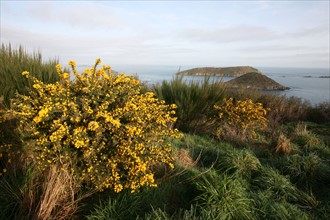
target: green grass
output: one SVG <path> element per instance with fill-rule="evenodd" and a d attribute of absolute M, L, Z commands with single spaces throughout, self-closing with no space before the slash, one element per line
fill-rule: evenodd
<path fill-rule="evenodd" d="M 36 212 L 33 211 L 37 209 L 38 197 L 40 196 L 40 192 L 38 191 L 38 187 L 35 174 L 32 167 L 25 167 L 27 168 L 19 167 L 12 167 L 12 173 L 6 174 L 0 178 L 0 219 L 32 219 L 35 213 Z"/>
<path fill-rule="evenodd" d="M 105 199 L 95 204 L 91 210 L 95 210 L 87 218 L 92 219 L 103 219 L 106 214 L 108 219 L 115 219 L 119 212 L 121 219 L 258 219 L 327 219 L 328 215 L 329 202 L 328 197 L 320 195 L 318 191 L 319 181 L 326 181 L 329 176 L 327 170 L 319 166 L 312 168 L 299 168 L 299 166 L 305 166 L 309 163 L 320 164 L 320 158 L 316 157 L 317 153 L 307 155 L 302 151 L 291 156 L 277 155 L 270 160 L 270 155 L 261 155 L 255 154 L 253 148 L 249 149 L 238 147 L 229 143 L 222 143 L 206 136 L 190 135 L 186 134 L 180 141 L 174 141 L 174 148 L 187 150 L 193 160 L 199 160 L 195 167 L 181 167 L 177 164 L 175 171 L 160 183 L 157 188 L 145 188 L 138 192 L 133 194 L 126 193 Z M 292 161 L 297 155 L 310 162 L 300 161 L 298 168 Z M 329 185 L 323 185 L 321 190 L 324 192 L 329 191 Z M 129 210 L 124 208 L 130 202 L 133 207 Z M 305 189 L 306 180 L 310 187 Z M 129 215 L 129 218 L 121 217 Z M 297 172 L 299 177 L 297 180 Z"/>
<path fill-rule="evenodd" d="M 181 131 L 189 133 L 209 133 L 213 126 L 213 117 L 217 114 L 213 105 L 222 103 L 225 91 L 225 87 L 222 81 L 211 82 L 210 78 L 206 78 L 201 82 L 192 81 L 188 82 L 184 81 L 182 76 L 178 76 L 170 81 L 164 81 L 159 85 L 155 85 L 153 89 L 159 99 L 163 99 L 169 104 L 176 104 L 177 106 L 176 115 L 178 119 L 175 125 Z"/>
<path fill-rule="evenodd" d="M 194 167 L 182 167 L 177 163 L 173 172 L 164 177 L 156 188 L 143 188 L 135 193 L 124 191 L 118 194 L 108 191 L 100 192 L 84 199 L 79 205 L 75 218 L 98 219 L 291 219 L 295 216 L 300 219 L 326 219 L 328 212 L 329 197 L 321 194 L 319 190 L 323 192 L 329 191 L 329 184 L 325 184 L 329 177 L 327 163 L 318 156 L 317 151 L 307 154 L 303 151 L 289 156 L 277 155 L 255 154 L 253 148 L 249 149 L 238 147 L 229 143 L 224 143 L 206 136 L 191 135 L 185 134 L 183 138 L 174 142 L 174 149 L 186 149 L 193 160 L 198 160 Z M 22 202 L 20 194 L 20 190 L 24 189 L 24 179 L 29 178 L 23 172 L 20 179 L 9 174 L 1 177 L 0 198 L 1 208 L 2 220 L 19 212 L 14 210 L 23 210 L 21 206 Z M 320 188 L 320 181 L 325 183 Z"/>
<path fill-rule="evenodd" d="M 200 206 L 201 212 L 207 212 L 211 214 L 213 219 L 254 219 L 252 212 L 254 208 L 252 204 L 252 199 L 248 197 L 247 188 L 238 178 L 224 174 L 220 174 L 212 170 L 211 170 L 196 181 L 197 188 L 202 192 L 195 200 Z"/>
<path fill-rule="evenodd" d="M 21 75 L 23 71 L 29 71 L 31 75 L 44 82 L 49 83 L 54 83 L 60 79 L 56 71 L 55 65 L 58 64 L 58 59 L 51 59 L 45 62 L 42 58 L 42 56 L 40 52 L 29 53 L 21 46 L 16 49 L 9 45 L 2 44 L 0 50 L 0 89 L 0 97 L 4 97 L 4 103 L 7 108 L 10 104 L 10 99 L 15 95 L 15 91 L 21 94 L 27 94 L 31 88 L 31 84 Z"/>

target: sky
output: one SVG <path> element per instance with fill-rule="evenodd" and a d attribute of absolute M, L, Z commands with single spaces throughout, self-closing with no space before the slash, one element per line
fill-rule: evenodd
<path fill-rule="evenodd" d="M 0 6 L 1 12 L 1 43 L 10 44 L 15 47 L 21 45 L 29 52 L 40 51 L 45 59 L 58 58 L 61 63 L 66 63 L 70 60 L 75 60 L 78 65 L 93 65 L 96 58 L 100 58 L 107 65 L 173 65 L 202 67 L 207 66 L 219 67 L 245 65 L 260 67 L 292 67 L 315 68 L 329 68 L 330 59 L 329 54 L 330 5 L 329 1 L 219 1 L 62 1 L 11 1 L 1 0 Z"/>

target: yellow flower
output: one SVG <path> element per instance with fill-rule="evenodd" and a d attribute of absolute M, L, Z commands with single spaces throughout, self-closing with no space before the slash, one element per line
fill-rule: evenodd
<path fill-rule="evenodd" d="M 62 73 L 62 68 L 61 64 L 57 64 L 56 67 L 57 73 L 60 74 Z"/>
<path fill-rule="evenodd" d="M 86 68 L 88 69 L 85 69 L 83 73 L 88 75 L 91 74 L 91 73 L 90 69 Z"/>
<path fill-rule="evenodd" d="M 69 61 L 68 64 L 73 67 L 76 67 L 76 62 L 74 61 Z"/>
<path fill-rule="evenodd" d="M 68 79 L 70 76 L 70 74 L 68 73 L 64 73 L 60 76 L 64 79 Z"/>
<path fill-rule="evenodd" d="M 103 69 L 106 70 L 110 70 L 111 68 L 111 67 L 107 65 L 103 65 Z"/>
<path fill-rule="evenodd" d="M 98 57 L 95 62 L 96 64 L 97 65 L 101 63 L 101 61 Z"/>
<path fill-rule="evenodd" d="M 29 76 L 29 72 L 27 71 L 23 71 L 22 74 L 23 77 L 28 78 Z"/>
<path fill-rule="evenodd" d="M 99 127 L 99 126 L 98 122 L 94 121 L 91 121 L 88 125 L 88 129 L 92 131 L 94 131 L 98 129 Z"/>
<path fill-rule="evenodd" d="M 40 84 L 34 84 L 33 87 L 34 88 L 37 90 L 40 90 L 42 88 Z"/>

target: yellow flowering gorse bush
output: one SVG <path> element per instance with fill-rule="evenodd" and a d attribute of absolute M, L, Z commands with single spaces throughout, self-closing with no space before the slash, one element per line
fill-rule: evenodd
<path fill-rule="evenodd" d="M 80 180 L 91 183 L 98 189 L 112 188 L 116 192 L 126 189 L 134 191 L 142 186 L 155 186 L 154 175 L 150 167 L 160 164 L 165 164 L 173 168 L 173 159 L 171 155 L 171 143 L 164 140 L 170 138 L 176 138 L 180 136 L 177 130 L 172 129 L 172 125 L 175 121 L 174 114 L 175 105 L 167 105 L 162 101 L 158 100 L 152 92 L 141 93 L 141 85 L 135 77 L 122 74 L 116 75 L 111 73 L 111 67 L 103 65 L 99 70 L 97 66 L 101 62 L 98 58 L 95 65 L 91 69 L 87 69 L 80 75 L 76 70 L 76 63 L 70 60 L 69 64 L 76 79 L 70 82 L 70 73 L 63 73 L 61 65 L 55 66 L 62 80 L 54 84 L 45 84 L 23 72 L 23 76 L 33 83 L 33 90 L 30 96 L 19 96 L 12 104 L 12 109 L 7 112 L 19 118 L 21 131 L 23 131 L 23 136 L 26 149 L 30 149 L 39 167 L 45 169 L 55 165 L 63 167 L 70 165 L 71 169 Z"/>
<path fill-rule="evenodd" d="M 242 135 L 251 136 L 256 139 L 256 130 L 264 128 L 267 126 L 267 117 L 266 119 L 267 110 L 263 107 L 262 103 L 255 103 L 250 99 L 234 101 L 232 97 L 228 99 L 224 99 L 224 105 L 215 105 L 214 108 L 218 111 L 218 115 L 221 122 L 218 128 L 216 133 L 219 137 L 225 132 L 223 128 L 223 123 L 225 123 L 235 131 L 236 135 Z"/>

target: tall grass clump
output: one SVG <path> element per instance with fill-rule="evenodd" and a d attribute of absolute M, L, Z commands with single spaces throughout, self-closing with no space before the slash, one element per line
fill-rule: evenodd
<path fill-rule="evenodd" d="M 267 193 L 268 192 L 261 192 L 254 194 L 253 197 L 252 197 L 256 207 L 256 213 L 257 219 L 280 220 L 280 219 L 293 220 L 299 219 L 301 220 L 305 220 L 312 219 L 310 215 L 306 212 L 305 211 L 300 209 L 295 205 L 291 203 L 284 200 L 285 201 L 280 201 L 271 199 Z"/>
<path fill-rule="evenodd" d="M 254 154 L 251 150 L 245 149 L 237 149 L 233 148 L 232 150 L 228 150 L 219 160 L 216 166 L 217 169 L 228 174 L 232 174 L 236 175 L 250 178 L 253 173 L 256 172 L 261 168 L 261 164 L 259 160 Z"/>
<path fill-rule="evenodd" d="M 225 87 L 222 81 L 211 82 L 209 78 L 204 78 L 203 82 L 192 81 L 188 82 L 184 81 L 182 76 L 178 76 L 170 81 L 164 81 L 159 85 L 154 86 L 154 90 L 158 98 L 165 100 L 166 103 L 171 104 L 177 104 L 176 117 L 178 118 L 175 124 L 175 127 L 184 132 L 193 133 L 208 133 L 214 124 L 213 123 L 213 117 L 217 114 L 213 106 L 222 103 L 225 91 Z"/>
<path fill-rule="evenodd" d="M 51 168 L 48 173 L 40 173 L 38 169 L 32 164 L 26 163 L 22 157 L 20 166 L 14 167 L 0 179 L 0 219 L 64 219 L 68 219 L 74 215 L 78 208 L 78 201 L 84 197 L 78 194 L 77 183 L 74 179 L 74 177 L 68 173 L 62 172 L 56 167 Z"/>
<path fill-rule="evenodd" d="M 276 143 L 275 149 L 275 153 L 279 153 L 282 154 L 287 155 L 296 150 L 296 148 L 295 146 L 291 141 L 285 134 L 281 133 L 280 133 L 277 138 Z"/>
<path fill-rule="evenodd" d="M 16 91 L 21 94 L 27 95 L 33 86 L 27 81 L 22 78 L 21 73 L 24 71 L 28 71 L 32 73 L 30 74 L 43 82 L 48 83 L 54 83 L 60 80 L 55 67 L 58 62 L 58 59 L 51 59 L 46 62 L 42 59 L 42 56 L 40 52 L 28 53 L 21 45 L 16 49 L 12 48 L 11 44 L 8 45 L 2 44 L 0 50 L 0 92 L 0 97 L 3 96 L 4 98 L 4 103 L 8 108 L 10 104 L 10 99 L 13 98 Z"/>
<path fill-rule="evenodd" d="M 299 189 L 291 180 L 290 176 L 285 176 L 281 174 L 277 170 L 270 167 L 263 167 L 260 173 L 253 181 L 253 188 L 258 189 L 253 193 L 252 197 L 257 197 L 254 201 L 261 215 L 268 219 L 279 219 L 274 216 L 289 216 L 293 215 L 302 216 L 308 217 L 311 212 L 316 212 L 320 209 L 322 209 L 321 203 L 317 200 L 315 196 L 309 191 Z"/>
<path fill-rule="evenodd" d="M 284 173 L 288 174 L 291 178 L 294 183 L 301 187 L 308 189 L 314 188 L 323 184 L 329 184 L 329 177 L 330 173 L 329 170 L 330 166 L 326 164 L 324 160 L 319 157 L 316 153 L 311 152 L 304 155 L 300 155 L 296 154 L 288 157 L 284 167 L 282 168 Z"/>
<path fill-rule="evenodd" d="M 252 201 L 249 197 L 245 187 L 239 179 L 226 175 L 219 175 L 213 170 L 211 170 L 196 181 L 197 188 L 201 191 L 201 194 L 196 198 L 196 202 L 201 206 L 202 212 L 206 212 L 210 215 L 208 219 L 254 219 L 253 214 L 253 206 Z"/>
<path fill-rule="evenodd" d="M 108 197 L 105 201 L 100 201 L 99 204 L 95 205 L 91 213 L 86 216 L 88 220 L 96 220 L 119 219 L 123 219 L 121 220 L 130 219 L 135 219 L 141 211 L 141 197 L 138 193 L 132 194 L 126 191 L 115 197 L 113 196 Z"/>
<path fill-rule="evenodd" d="M 301 122 L 299 122 L 296 126 L 293 133 L 293 139 L 294 143 L 295 143 L 306 150 L 319 146 L 324 144 L 322 140 L 315 135 L 314 133 L 307 130 L 307 126 L 305 123 Z"/>
<path fill-rule="evenodd" d="M 298 199 L 299 195 L 298 189 L 291 182 L 289 177 L 287 176 L 282 175 L 276 170 L 270 167 L 263 167 L 260 173 L 260 175 L 253 180 L 254 187 L 256 187 L 259 189 L 268 191 L 266 192 L 268 193 L 264 195 L 269 195 L 272 200 L 276 200 L 279 201 L 284 200 L 295 201 Z"/>

